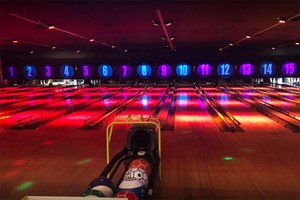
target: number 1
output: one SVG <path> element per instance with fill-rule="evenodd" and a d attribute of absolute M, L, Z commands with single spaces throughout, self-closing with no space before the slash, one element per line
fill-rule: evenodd
<path fill-rule="evenodd" d="M 13 77 L 14 76 L 13 69 L 12 65 L 10 68 L 9 66 L 10 76 Z"/>
<path fill-rule="evenodd" d="M 127 70 L 127 66 L 123 65 L 125 66 L 121 66 L 123 67 L 123 76 L 126 77 L 127 73 L 126 74 Z"/>
<path fill-rule="evenodd" d="M 201 71 L 202 75 L 208 75 L 208 65 L 201 65 Z"/>

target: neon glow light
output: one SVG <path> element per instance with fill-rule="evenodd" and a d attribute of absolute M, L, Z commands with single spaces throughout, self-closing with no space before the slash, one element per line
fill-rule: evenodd
<path fill-rule="evenodd" d="M 297 72 L 297 67 L 296 63 L 292 62 L 287 62 L 283 64 L 282 67 L 282 74 L 286 76 L 292 76 L 296 74 Z"/>
<path fill-rule="evenodd" d="M 198 76 L 202 78 L 206 78 L 209 77 L 210 73 L 211 75 L 212 69 L 212 68 L 210 64 L 205 63 L 203 64 L 199 64 L 196 71 L 197 71 Z"/>
<path fill-rule="evenodd" d="M 138 66 L 137 71 L 138 75 L 142 78 L 145 79 L 152 75 L 152 69 L 150 65 L 146 64 L 142 64 Z"/>
<path fill-rule="evenodd" d="M 233 68 L 231 64 L 226 62 L 225 63 L 221 63 L 218 67 L 217 70 L 217 74 L 222 78 L 228 78 L 232 76 L 233 72 Z"/>
<path fill-rule="evenodd" d="M 178 64 L 176 68 L 176 72 L 177 76 L 184 78 L 189 76 L 191 72 L 191 68 L 189 64 L 185 63 L 181 63 L 179 64 Z"/>
<path fill-rule="evenodd" d="M 127 65 L 123 64 L 125 65 L 121 65 L 117 68 L 117 72 L 118 76 L 122 79 L 126 79 L 129 78 L 132 74 L 132 70 L 131 66 Z"/>
<path fill-rule="evenodd" d="M 111 66 L 107 64 L 101 64 L 98 68 L 98 74 L 101 78 L 106 79 L 110 78 L 112 76 L 113 72 L 113 70 Z"/>
<path fill-rule="evenodd" d="M 254 72 L 254 68 L 253 64 L 249 63 L 245 63 L 241 65 L 239 69 L 239 71 L 240 75 L 245 76 L 251 76 Z"/>
<path fill-rule="evenodd" d="M 263 62 L 260 67 L 260 72 L 262 76 L 267 77 L 271 77 L 275 72 L 275 66 L 272 62 L 268 61 L 267 62 Z"/>
<path fill-rule="evenodd" d="M 93 73 L 93 68 L 89 65 L 83 64 L 85 65 L 81 65 L 79 68 L 79 73 L 80 77 L 84 79 L 88 79 L 92 77 Z"/>
<path fill-rule="evenodd" d="M 23 74 L 26 79 L 31 80 L 35 78 L 37 74 L 37 71 L 35 67 L 31 65 L 26 65 L 23 69 Z"/>
<path fill-rule="evenodd" d="M 158 66 L 157 71 L 157 76 L 161 78 L 162 79 L 166 79 L 170 77 L 172 73 L 172 69 L 171 69 L 170 65 L 166 64 L 162 64 Z"/>
<path fill-rule="evenodd" d="M 64 78 L 68 79 L 73 77 L 74 73 L 74 69 L 71 65 L 65 64 L 61 66 L 60 71 L 60 75 Z"/>
<path fill-rule="evenodd" d="M 18 72 L 17 68 L 14 66 L 10 65 L 7 69 L 6 67 L 6 75 L 8 79 L 12 80 L 17 78 Z"/>
<path fill-rule="evenodd" d="M 46 64 L 48 65 L 44 65 L 41 70 L 42 74 L 43 77 L 47 79 L 53 78 L 55 74 L 54 71 L 54 67 L 52 65 Z"/>

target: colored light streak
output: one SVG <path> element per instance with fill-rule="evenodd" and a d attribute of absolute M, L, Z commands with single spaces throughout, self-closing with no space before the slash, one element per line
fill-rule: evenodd
<path fill-rule="evenodd" d="M 229 156 L 225 156 L 224 158 L 223 156 L 223 160 L 228 161 L 232 161 L 233 159 L 233 158 Z"/>
<path fill-rule="evenodd" d="M 55 143 L 51 140 L 46 140 L 48 141 L 44 141 L 43 144 L 48 145 Z"/>
<path fill-rule="evenodd" d="M 186 93 L 182 93 L 184 94 L 180 94 L 178 98 L 179 105 L 187 105 L 188 101 L 188 97 Z"/>
<path fill-rule="evenodd" d="M 229 102 L 227 101 L 229 100 L 227 95 L 222 94 L 219 98 L 220 102 L 223 103 Z"/>
<path fill-rule="evenodd" d="M 23 191 L 28 189 L 32 187 L 33 183 L 32 181 L 27 181 L 18 186 L 16 188 L 17 191 Z"/>
<path fill-rule="evenodd" d="M 14 165 L 18 166 L 23 165 L 27 162 L 26 161 L 22 159 L 18 159 L 14 161 Z"/>
<path fill-rule="evenodd" d="M 0 120 L 10 118 L 10 116 L 2 116 L 1 115 Z"/>
<path fill-rule="evenodd" d="M 228 101 L 224 101 L 226 102 L 222 101 L 218 101 L 219 104 L 223 106 L 233 106 L 231 107 L 243 106 L 244 104 L 240 102 L 236 101 L 230 101 L 232 100 Z"/>
<path fill-rule="evenodd" d="M 93 159 L 89 158 L 82 160 L 77 162 L 76 165 L 84 165 L 89 163 L 93 161 Z"/>
<path fill-rule="evenodd" d="M 12 178 L 17 176 L 20 172 L 20 170 L 11 170 L 13 171 L 9 171 L 5 176 L 7 178 Z"/>
<path fill-rule="evenodd" d="M 175 117 L 176 121 L 179 122 L 212 122 L 213 120 L 210 115 L 205 116 L 201 115 L 196 115 L 186 114 L 182 115 L 176 114 Z"/>
<path fill-rule="evenodd" d="M 247 118 L 247 123 L 249 120 L 249 124 L 251 121 L 251 123 L 256 124 L 269 124 L 271 120 L 268 118 L 264 116 L 261 116 L 257 114 L 254 114 L 250 112 L 248 113 L 243 114 L 245 115 L 236 115 L 235 118 L 239 121 L 245 121 Z"/>
<path fill-rule="evenodd" d="M 142 104 L 143 106 L 147 106 L 148 105 L 148 101 L 147 96 L 143 96 L 142 100 Z"/>

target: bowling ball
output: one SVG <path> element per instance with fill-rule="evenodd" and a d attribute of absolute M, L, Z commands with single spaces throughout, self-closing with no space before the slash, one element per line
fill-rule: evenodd
<path fill-rule="evenodd" d="M 88 190 L 96 190 L 104 194 L 106 198 L 107 197 L 112 197 L 114 194 L 113 190 L 114 192 L 115 187 L 111 180 L 109 178 L 103 177 L 98 177 L 91 182 L 88 187 Z"/>
<path fill-rule="evenodd" d="M 151 172 L 151 167 L 150 163 L 146 160 L 142 158 L 138 158 L 133 160 L 132 160 L 130 164 L 129 165 L 129 169 L 132 168 L 140 168 L 144 170 L 147 174 L 149 177 Z"/>

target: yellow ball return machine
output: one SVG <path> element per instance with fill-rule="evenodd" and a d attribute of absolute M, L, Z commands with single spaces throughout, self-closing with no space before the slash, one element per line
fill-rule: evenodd
<path fill-rule="evenodd" d="M 129 115 L 127 116 L 116 117 L 107 127 L 106 132 L 106 157 L 107 165 L 98 177 L 91 181 L 85 193 L 80 197 L 26 197 L 22 200 L 66 200 L 73 199 L 75 200 L 86 199 L 86 197 L 91 200 L 102 198 L 107 200 L 112 199 L 118 199 L 122 198 L 130 200 L 147 200 L 152 198 L 155 183 L 161 179 L 161 127 L 158 119 L 151 117 L 145 119 L 142 115 L 138 116 L 133 116 Z M 127 135 L 126 144 L 124 148 L 111 159 L 110 158 L 110 143 L 116 126 L 123 126 L 125 125 L 130 126 Z"/>

